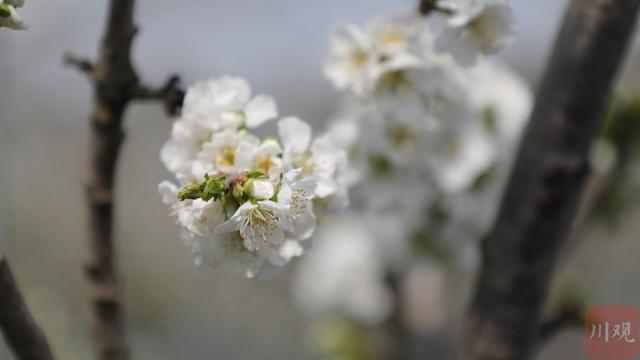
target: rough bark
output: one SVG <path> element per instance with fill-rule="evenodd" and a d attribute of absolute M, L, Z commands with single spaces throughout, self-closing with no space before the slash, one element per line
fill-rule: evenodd
<path fill-rule="evenodd" d="M 127 359 L 128 355 L 119 285 L 115 269 L 113 231 L 113 193 L 116 165 L 123 137 L 122 120 L 125 109 L 130 100 L 129 94 L 137 86 L 138 80 L 130 60 L 131 43 L 136 31 L 133 22 L 133 0 L 113 0 L 110 4 L 106 30 L 99 59 L 95 66 L 91 66 L 95 95 L 94 104 L 91 117 L 89 160 L 85 182 L 90 222 L 90 232 L 88 256 L 85 266 L 85 272 L 89 285 L 93 335 L 95 339 L 99 359 Z"/>
<path fill-rule="evenodd" d="M 15 281 L 8 263 L 3 253 L 0 251 L 0 326 L 10 348 L 18 360 L 53 360 L 54 358 L 47 340 L 42 330 L 35 321 L 31 314 L 21 293 Z"/>
<path fill-rule="evenodd" d="M 483 262 L 465 326 L 459 353 L 460 359 L 526 359 L 530 357 L 539 332 L 539 319 L 559 249 L 567 236 L 588 174 L 587 150 L 601 125 L 613 78 L 622 60 L 635 23 L 639 0 L 572 0 L 537 95 L 537 100 L 518 155 L 515 167 L 508 183 L 495 224 L 481 245 Z"/>
<path fill-rule="evenodd" d="M 134 0 L 111 0 L 99 57 L 96 63 L 71 55 L 66 56 L 65 61 L 87 75 L 94 88 L 94 103 L 90 118 L 89 158 L 85 181 L 90 223 L 90 231 L 87 261 L 85 265 L 85 272 L 89 287 L 89 294 L 91 305 L 92 329 L 99 359 L 108 360 L 125 359 L 129 357 L 125 334 L 120 289 L 115 266 L 115 251 L 113 231 L 114 185 L 118 157 L 124 136 L 122 123 L 126 108 L 134 100 L 162 100 L 168 112 L 174 114 L 181 102 L 183 93 L 178 87 L 179 79 L 173 75 L 162 88 L 156 89 L 147 88 L 141 84 L 131 61 L 132 42 L 137 30 L 134 24 Z"/>

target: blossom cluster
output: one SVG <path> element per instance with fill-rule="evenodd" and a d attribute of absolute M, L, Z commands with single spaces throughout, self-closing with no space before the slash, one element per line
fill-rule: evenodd
<path fill-rule="evenodd" d="M 24 30 L 28 28 L 28 26 L 22 19 L 18 13 L 16 9 L 22 7 L 24 4 L 25 0 L 0 0 L 0 27 L 5 27 L 10 28 L 16 30 Z"/>
<path fill-rule="evenodd" d="M 348 201 L 341 177 L 346 170 L 346 153 L 335 145 L 329 134 L 312 139 L 311 126 L 296 117 L 284 117 L 277 122 L 279 137 L 259 137 L 254 134 L 254 129 L 279 116 L 274 98 L 264 95 L 252 96 L 249 84 L 242 78 L 224 77 L 219 79 L 199 82 L 189 88 L 186 94 L 181 116 L 174 122 L 170 138 L 161 151 L 161 158 L 168 170 L 174 173 L 179 185 L 164 180 L 159 186 L 164 202 L 171 205 L 171 214 L 182 227 L 182 238 L 196 255 L 197 262 L 221 266 L 230 272 L 250 277 L 278 268 L 303 253 L 316 227 L 314 204 L 321 201 L 326 206 L 343 206 Z"/>
<path fill-rule="evenodd" d="M 331 274 L 316 265 L 322 263 L 345 268 L 351 263 L 365 263 L 361 257 L 379 257 L 366 261 L 369 274 L 383 263 L 386 271 L 403 273 L 410 266 L 417 250 L 431 258 L 448 261 L 464 268 L 473 267 L 477 260 L 477 240 L 489 229 L 509 170 L 516 145 L 531 108 L 532 97 L 527 84 L 506 66 L 488 57 L 513 39 L 511 4 L 508 0 L 439 0 L 425 17 L 416 11 L 401 12 L 374 19 L 364 27 L 349 25 L 336 28 L 330 39 L 330 54 L 324 72 L 335 88 L 347 93 L 330 129 L 350 157 L 349 185 L 355 214 L 350 217 L 371 239 L 377 251 L 361 246 L 361 252 L 351 251 L 352 257 L 328 255 L 347 245 L 331 241 L 319 246 L 324 250 L 303 259 L 296 284 L 300 301 L 308 305 L 310 291 L 304 283 L 329 284 L 325 289 L 316 289 L 315 293 L 336 294 L 319 298 L 311 307 L 330 309 L 364 322 L 381 321 L 387 308 L 371 296 L 364 296 L 370 303 L 359 306 L 373 310 L 367 314 L 351 311 L 353 300 L 332 289 L 349 287 L 349 277 L 343 275 L 328 279 Z M 352 276 L 378 283 L 357 286 L 372 294 L 384 284 L 384 278 L 359 274 Z M 342 242 L 353 242 L 350 236 L 344 236 Z"/>
<path fill-rule="evenodd" d="M 325 72 L 337 89 L 347 90 L 348 97 L 332 126 L 352 155 L 357 172 L 354 176 L 354 197 L 361 208 L 372 217 L 372 226 L 378 227 L 377 236 L 392 243 L 392 247 L 383 252 L 392 256 L 407 252 L 397 246 L 409 242 L 396 239 L 435 238 L 449 246 L 453 245 L 443 237 L 450 237 L 457 241 L 479 236 L 491 219 L 490 210 L 471 216 L 468 224 L 459 224 L 458 220 L 470 205 L 467 201 L 485 193 L 488 201 L 493 203 L 500 190 L 500 183 L 509 167 L 510 155 L 529 112 L 531 97 L 527 85 L 505 66 L 488 59 L 486 55 L 495 53 L 513 38 L 511 6 L 509 0 L 441 0 L 435 2 L 434 10 L 425 17 L 415 11 L 398 13 L 372 20 L 365 28 L 349 25 L 338 28 L 331 36 L 330 53 Z M 461 228 L 469 234 L 460 234 Z M 457 235 L 447 236 L 453 230 Z M 444 226 L 453 223 L 457 226 Z"/>
<path fill-rule="evenodd" d="M 513 20 L 510 0 L 435 0 L 435 9 L 428 17 L 438 17 L 427 26 L 424 17 L 414 11 L 397 13 L 387 17 L 374 19 L 363 29 L 353 25 L 348 25 L 337 28 L 330 39 L 331 53 L 324 73 L 338 89 L 348 88 L 357 96 L 368 96 L 378 88 L 401 84 L 408 85 L 405 79 L 398 74 L 413 69 L 419 69 L 452 59 L 457 63 L 464 66 L 473 65 L 485 55 L 496 53 L 513 40 Z"/>

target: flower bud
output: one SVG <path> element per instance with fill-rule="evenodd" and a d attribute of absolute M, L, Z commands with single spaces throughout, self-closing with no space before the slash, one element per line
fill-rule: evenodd
<path fill-rule="evenodd" d="M 274 196 L 275 192 L 274 186 L 270 181 L 266 180 L 255 180 L 252 184 L 250 195 L 255 198 L 261 200 L 265 200 L 270 199 Z"/>

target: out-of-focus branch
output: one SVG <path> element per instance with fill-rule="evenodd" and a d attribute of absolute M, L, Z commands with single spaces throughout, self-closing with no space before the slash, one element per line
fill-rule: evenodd
<path fill-rule="evenodd" d="M 636 19 L 640 0 L 573 0 L 570 6 L 540 87 L 531 120 L 527 129 L 494 226 L 482 244 L 482 266 L 466 322 L 459 355 L 460 359 L 526 359 L 530 357 L 538 337 L 539 318 L 559 250 L 568 234 L 588 173 L 587 151 L 602 123 L 604 106 L 607 102 L 614 76 L 624 56 Z"/>
<path fill-rule="evenodd" d="M 429 14 L 433 11 L 436 11 L 447 14 L 453 14 L 453 10 L 440 4 L 438 0 L 421 0 L 418 9 L 419 13 L 425 16 Z"/>
<path fill-rule="evenodd" d="M 54 360 L 53 356 L 46 338 L 42 330 L 34 320 L 14 279 L 9 265 L 4 254 L 0 251 L 0 326 L 9 346 L 18 360 Z"/>
<path fill-rule="evenodd" d="M 94 71 L 94 65 L 91 60 L 83 57 L 78 56 L 74 54 L 69 53 L 64 55 L 64 63 L 68 65 L 77 68 L 81 72 L 85 73 L 90 74 Z"/>
<path fill-rule="evenodd" d="M 538 328 L 536 346 L 540 348 L 557 334 L 568 328 L 577 328 L 581 329 L 584 325 L 584 317 L 586 309 L 581 306 L 563 306 L 542 322 Z"/>
<path fill-rule="evenodd" d="M 389 339 L 389 345 L 384 354 L 380 354 L 379 359 L 396 360 L 404 360 L 409 359 L 409 330 L 404 320 L 403 305 L 404 301 L 402 287 L 402 279 L 400 274 L 388 269 L 385 278 L 385 282 L 390 293 L 393 294 L 394 300 L 392 312 L 384 324 L 384 329 Z"/>
<path fill-rule="evenodd" d="M 436 8 L 436 3 L 437 5 L 438 0 L 421 0 L 419 6 L 419 12 L 424 15 L 428 14 L 430 12 Z"/>
<path fill-rule="evenodd" d="M 181 103 L 183 94 L 178 88 L 179 80 L 173 75 L 162 88 L 156 90 L 141 84 L 131 61 L 131 51 L 132 41 L 137 31 L 133 21 L 134 15 L 134 0 L 110 0 L 109 11 L 99 56 L 95 62 L 72 55 L 65 56 L 65 62 L 86 74 L 94 89 L 94 103 L 90 118 L 90 139 L 89 160 L 85 182 L 88 206 L 90 215 L 90 233 L 88 255 L 85 272 L 89 285 L 89 294 L 91 302 L 92 328 L 97 348 L 98 358 L 103 360 L 128 359 L 128 350 L 125 334 L 119 283 L 116 275 L 113 233 L 114 183 L 118 156 L 124 135 L 122 123 L 125 111 L 130 102 L 136 100 L 162 100 L 171 115 L 175 114 Z"/>

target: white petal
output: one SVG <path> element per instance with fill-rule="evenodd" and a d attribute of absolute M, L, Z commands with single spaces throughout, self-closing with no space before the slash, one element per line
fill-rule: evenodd
<path fill-rule="evenodd" d="M 265 122 L 278 116 L 276 103 L 272 97 L 264 95 L 258 95 L 250 102 L 249 102 L 245 108 L 246 125 L 251 128 L 259 126 Z"/>
<path fill-rule="evenodd" d="M 235 157 L 235 165 L 239 171 L 248 171 L 252 167 L 252 163 L 255 157 L 258 150 L 254 142 L 243 140 L 238 143 L 236 150 Z"/>
<path fill-rule="evenodd" d="M 172 205 L 178 202 L 177 194 L 178 188 L 172 183 L 168 181 L 162 181 L 158 186 L 158 190 L 162 197 L 163 202 L 168 205 Z"/>
<path fill-rule="evenodd" d="M 217 234 L 224 234 L 232 232 L 237 231 L 240 223 L 240 219 L 233 217 L 223 222 L 216 227 L 215 232 Z"/>
<path fill-rule="evenodd" d="M 247 211 L 258 206 L 249 202 L 246 202 L 240 206 L 236 211 L 232 217 L 226 221 L 218 225 L 215 230 L 215 233 L 222 234 L 232 232 L 237 230 L 244 215 Z"/>
<path fill-rule="evenodd" d="M 317 187 L 315 187 L 315 194 L 320 198 L 324 198 L 335 193 L 338 189 L 338 185 L 334 179 L 330 177 L 323 177 L 317 179 Z"/>
<path fill-rule="evenodd" d="M 284 146 L 284 151 L 296 154 L 302 153 L 308 149 L 310 143 L 312 131 L 310 126 L 305 122 L 295 117 L 288 117 L 281 119 L 278 123 L 278 128 L 280 137 Z"/>
<path fill-rule="evenodd" d="M 285 174 L 283 178 L 283 182 L 289 184 L 293 182 L 298 176 L 301 172 L 302 172 L 303 168 L 298 168 L 287 171 Z"/>
<path fill-rule="evenodd" d="M 308 206 L 306 210 L 296 221 L 294 225 L 294 230 L 293 234 L 297 239 L 302 240 L 308 239 L 313 236 L 316 226 L 316 218 L 311 206 Z"/>

